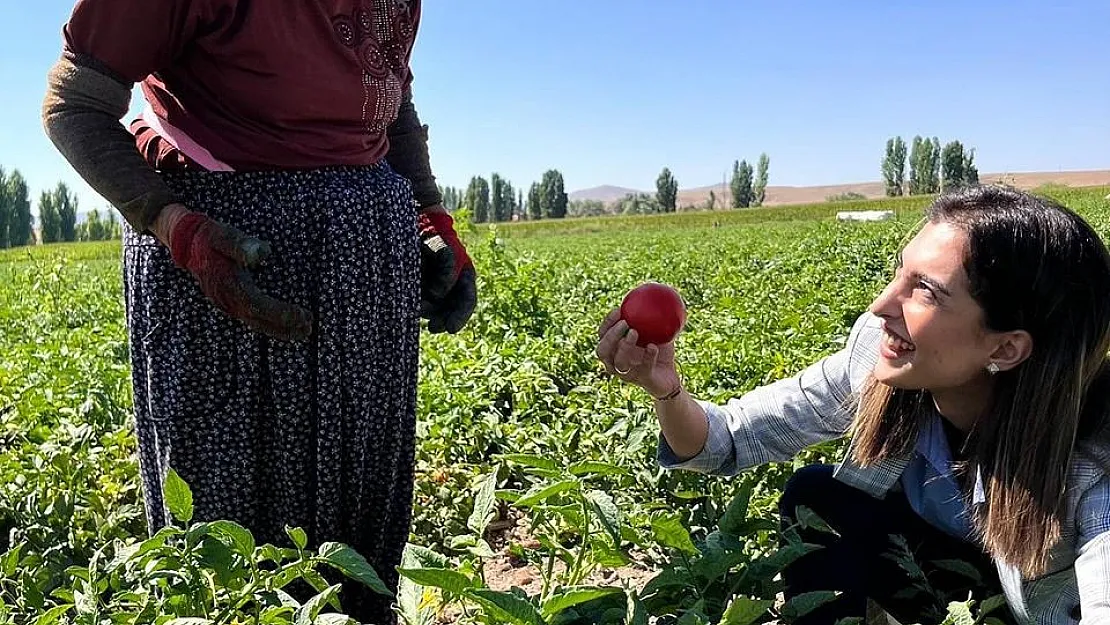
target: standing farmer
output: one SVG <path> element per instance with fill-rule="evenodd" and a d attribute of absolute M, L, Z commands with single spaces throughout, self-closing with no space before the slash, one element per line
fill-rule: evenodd
<path fill-rule="evenodd" d="M 43 114 L 48 135 L 78 173 L 115 206 L 126 220 L 123 277 L 146 516 L 152 532 L 169 522 L 160 491 L 168 467 L 176 470 L 193 488 L 196 518 L 238 520 L 263 541 L 282 542 L 286 524 L 305 528 L 313 542 L 343 541 L 363 553 L 391 588 L 410 527 L 413 472 L 419 316 L 427 317 L 431 332 L 459 332 L 475 308 L 475 271 L 443 208 L 428 160 L 426 133 L 412 104 L 409 61 L 420 17 L 420 0 L 302 0 L 277 3 L 242 0 L 79 0 L 64 30 L 64 52 L 49 74 Z M 388 599 L 351 586 L 343 594 L 345 609 L 362 622 L 393 622 Z M 128 130 L 122 124 L 134 83 L 140 83 L 147 108 Z"/>

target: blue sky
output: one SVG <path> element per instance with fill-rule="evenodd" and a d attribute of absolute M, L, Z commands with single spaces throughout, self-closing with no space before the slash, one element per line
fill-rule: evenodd
<path fill-rule="evenodd" d="M 754 161 L 763 150 L 771 156 L 770 184 L 828 184 L 878 179 L 883 147 L 888 136 L 919 134 L 959 140 L 976 149 L 980 172 L 1110 168 L 1110 45 L 1110 4 L 1104 0 L 1050 2 L 1026 0 L 835 1 L 642 0 L 441 0 L 427 2 L 414 60 L 417 106 L 431 129 L 433 166 L 442 184 L 464 186 L 473 174 L 499 173 L 523 187 L 554 166 L 564 173 L 568 190 L 608 184 L 651 189 L 662 166 L 670 166 L 684 188 L 720 182 L 735 158 Z M 45 75 L 60 48 L 60 28 L 71 10 L 72 0 L 5 0 L 0 7 L 0 166 L 21 169 L 35 193 L 61 179 L 77 188 L 83 209 L 106 205 L 69 168 L 43 134 L 38 116 Z"/>

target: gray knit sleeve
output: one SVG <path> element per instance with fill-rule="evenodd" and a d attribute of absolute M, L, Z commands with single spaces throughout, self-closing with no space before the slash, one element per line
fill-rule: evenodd
<path fill-rule="evenodd" d="M 131 134 L 119 121 L 128 111 L 132 86 L 99 68 L 94 60 L 66 53 L 50 70 L 47 80 L 47 89 L 42 110 L 43 123 L 48 136 L 59 151 L 90 186 L 112 204 L 129 224 L 139 232 L 147 232 L 162 208 L 177 201 L 173 193 L 141 155 Z"/>

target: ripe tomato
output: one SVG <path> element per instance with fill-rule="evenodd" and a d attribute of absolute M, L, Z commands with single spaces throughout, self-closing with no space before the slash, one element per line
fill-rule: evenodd
<path fill-rule="evenodd" d="M 651 344 L 661 345 L 672 342 L 684 325 L 686 320 L 685 306 L 677 291 L 670 286 L 656 282 L 647 282 L 630 291 L 625 297 L 620 308 L 621 318 L 627 322 L 630 327 L 639 333 L 638 345 L 642 347 Z"/>

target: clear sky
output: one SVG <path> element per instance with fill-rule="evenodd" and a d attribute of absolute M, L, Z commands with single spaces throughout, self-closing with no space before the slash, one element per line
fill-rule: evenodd
<path fill-rule="evenodd" d="M 899 133 L 908 141 L 916 134 L 961 140 L 976 150 L 980 172 L 1110 168 L 1110 3 L 1105 0 L 807 0 L 546 0 L 442 0 L 426 2 L 414 63 L 416 97 L 421 116 L 431 127 L 433 165 L 441 183 L 464 187 L 471 175 L 498 172 L 518 186 L 526 186 L 552 166 L 563 171 L 568 191 L 607 183 L 650 190 L 661 167 L 670 166 L 684 188 L 720 182 L 734 160 L 771 155 L 770 184 L 809 185 L 877 180 L 885 139 Z M 35 194 L 62 178 L 78 189 L 82 209 L 107 205 L 76 177 L 45 137 L 38 117 L 45 75 L 60 49 L 60 28 L 72 8 L 72 0 L 0 0 L 0 166 L 22 170 Z"/>

